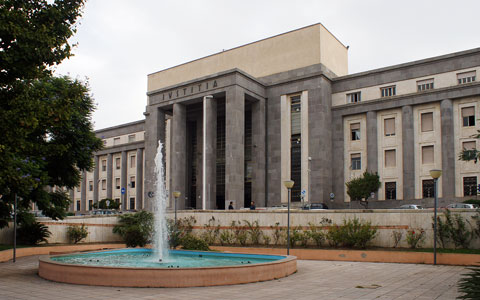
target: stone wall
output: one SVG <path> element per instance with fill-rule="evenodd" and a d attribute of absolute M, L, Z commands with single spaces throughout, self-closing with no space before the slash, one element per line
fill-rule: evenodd
<path fill-rule="evenodd" d="M 433 211 L 429 210 L 328 210 L 319 212 L 292 210 L 290 220 L 291 227 L 302 226 L 306 229 L 309 223 L 319 225 L 323 218 L 329 219 L 335 224 L 341 224 L 343 220 L 356 218 L 370 222 L 378 228 L 378 233 L 371 246 L 393 247 L 392 231 L 398 231 L 405 232 L 399 247 L 408 247 L 406 240 L 406 231 L 412 229 L 417 230 L 422 229 L 426 231 L 426 237 L 423 247 L 433 247 L 433 234 L 432 223 Z M 287 211 L 249 210 L 241 210 L 232 212 L 214 210 L 216 211 L 178 211 L 178 219 L 193 216 L 196 220 L 194 231 L 199 233 L 212 217 L 217 225 L 222 229 L 228 229 L 233 220 L 244 224 L 244 219 L 252 223 L 258 220 L 261 230 L 267 234 L 271 235 L 273 231 L 270 227 L 278 223 L 283 227 L 287 227 Z M 68 243 L 66 231 L 67 227 L 73 224 L 84 224 L 88 227 L 89 235 L 87 239 L 83 241 L 88 243 L 113 242 L 121 241 L 118 235 L 113 234 L 112 230 L 117 221 L 116 216 L 85 216 L 81 217 L 70 217 L 60 221 L 55 221 L 45 218 L 37 219 L 47 225 L 52 233 L 48 243 Z M 0 231 L 0 244 L 12 243 L 12 226 Z M 462 210 L 457 210 L 453 213 L 458 213 L 473 224 L 471 217 L 478 214 L 474 211 Z M 471 244 L 471 248 L 480 248 L 480 240 L 476 237 Z M 173 213 L 169 213 L 169 217 L 173 218 Z"/>

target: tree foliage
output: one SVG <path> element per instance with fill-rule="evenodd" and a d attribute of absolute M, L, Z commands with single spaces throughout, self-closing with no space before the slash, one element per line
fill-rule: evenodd
<path fill-rule="evenodd" d="M 347 193 L 350 197 L 352 201 L 358 201 L 368 209 L 368 199 L 371 195 L 371 193 L 376 193 L 381 185 L 378 174 L 376 173 L 372 173 L 365 171 L 361 177 L 355 178 L 350 181 L 346 183 Z"/>
<path fill-rule="evenodd" d="M 125 240 L 127 247 L 134 247 L 138 246 L 143 247 L 151 241 L 154 230 L 154 218 L 152 212 L 141 211 L 133 214 L 120 215 L 118 223 L 113 229 L 113 233 L 118 234 Z"/>
<path fill-rule="evenodd" d="M 459 160 L 466 161 L 474 161 L 475 165 L 476 164 L 480 157 L 480 151 L 476 150 L 478 149 L 474 149 L 466 150 L 468 149 L 464 149 L 460 152 L 459 156 Z M 473 138 L 480 139 L 480 131 L 478 131 L 479 132 L 471 137 Z"/>
<path fill-rule="evenodd" d="M 52 68 L 71 55 L 71 46 L 67 40 L 75 33 L 75 22 L 81 14 L 84 0 L 56 1 L 52 3 L 39 0 L 0 0 L 0 121 L 0 130 L 2 137 L 0 146 L 0 228 L 7 225 L 15 195 L 19 196 L 19 209 L 28 209 L 33 201 L 45 215 L 55 219 L 63 218 L 69 203 L 68 194 L 62 189 L 52 189 L 47 187 L 61 187 L 72 188 L 78 185 L 81 177 L 80 170 L 89 170 L 93 167 L 92 153 L 102 148 L 101 141 L 94 136 L 91 118 L 91 113 L 95 107 L 86 83 L 66 77 L 53 77 Z"/>

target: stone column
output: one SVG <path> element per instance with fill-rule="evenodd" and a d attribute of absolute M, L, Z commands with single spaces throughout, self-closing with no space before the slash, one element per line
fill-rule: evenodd
<path fill-rule="evenodd" d="M 121 188 L 125 188 L 125 194 L 121 195 L 121 201 L 127 198 L 128 193 L 127 178 L 128 162 L 127 151 L 122 151 L 121 154 Z M 123 205 L 122 210 L 126 210 L 130 208 L 126 206 L 124 206 Z"/>
<path fill-rule="evenodd" d="M 455 159 L 456 161 L 454 142 L 453 106 L 451 99 L 446 99 L 441 102 L 441 132 L 442 136 L 441 140 L 442 158 L 442 168 L 444 171 L 441 178 L 442 186 L 442 198 L 449 198 L 453 199 L 455 196 Z"/>
<path fill-rule="evenodd" d="M 345 189 L 344 166 L 344 155 L 345 150 L 344 143 L 344 124 L 342 115 L 332 115 L 332 147 L 331 151 L 332 155 L 332 162 L 331 160 L 332 168 L 333 192 L 335 196 L 334 201 L 336 207 L 345 207 Z"/>
<path fill-rule="evenodd" d="M 226 161 L 225 170 L 226 201 L 233 201 L 236 203 L 244 203 L 244 147 L 245 101 L 245 97 L 243 89 L 237 86 L 234 86 L 227 89 L 226 96 L 226 140 L 225 157 Z"/>
<path fill-rule="evenodd" d="M 265 124 L 266 118 L 266 102 L 263 98 L 252 103 L 252 200 L 255 201 L 256 205 L 260 207 L 266 206 L 265 199 L 266 191 L 265 176 L 266 172 L 265 168 L 266 160 L 265 161 L 266 149 L 265 140 L 266 128 Z"/>
<path fill-rule="evenodd" d="M 81 211 L 84 212 L 88 210 L 86 198 L 87 175 L 86 170 L 82 171 L 81 191 Z"/>
<path fill-rule="evenodd" d="M 187 156 L 186 129 L 187 130 L 186 106 L 182 104 L 176 103 L 173 106 L 172 131 L 172 147 L 171 170 L 172 186 L 169 192 L 170 198 L 174 201 L 172 193 L 175 191 L 179 191 L 181 195 L 177 200 L 177 209 L 181 209 L 185 208 L 185 198 L 187 190 L 186 178 L 187 178 L 186 168 L 187 164 L 186 160 Z"/>
<path fill-rule="evenodd" d="M 197 164 L 196 173 L 196 198 L 195 205 L 197 209 L 202 208 L 202 197 L 203 185 L 202 187 L 203 173 L 202 167 L 203 161 L 203 115 L 197 118 L 196 126 L 197 132 L 196 131 L 197 147 L 197 156 L 193 159 L 196 159 L 196 166 Z"/>
<path fill-rule="evenodd" d="M 377 129 L 377 111 L 368 111 L 366 119 L 367 143 L 367 172 L 374 173 L 378 172 L 378 152 Z M 378 194 L 377 192 L 373 198 L 368 199 L 374 201 L 378 199 Z"/>
<path fill-rule="evenodd" d="M 143 181 L 143 151 L 142 147 L 137 149 L 136 158 L 136 202 L 135 209 L 138 210 L 143 209 Z"/>
<path fill-rule="evenodd" d="M 412 106 L 408 105 L 402 107 L 402 127 L 403 167 L 403 196 L 404 200 L 410 200 L 414 199 L 415 189 L 415 170 L 414 147 L 414 138 L 413 115 L 413 111 Z"/>
<path fill-rule="evenodd" d="M 113 154 L 111 153 L 110 152 L 107 156 L 107 198 L 112 198 L 112 194 L 113 170 Z"/>
<path fill-rule="evenodd" d="M 163 143 L 165 143 L 165 112 L 156 107 L 147 106 L 147 111 L 144 115 L 146 116 L 145 125 L 145 174 L 143 198 L 144 202 L 143 208 L 150 211 L 153 211 L 153 204 L 156 178 L 155 173 L 155 158 L 157 151 L 158 143 L 159 139 Z M 163 153 L 165 153 L 165 146 L 164 149 Z"/>
<path fill-rule="evenodd" d="M 207 96 L 203 98 L 203 107 L 204 115 L 202 128 L 203 132 L 202 155 L 203 153 L 202 166 L 202 210 L 211 209 L 215 209 L 216 205 L 216 155 L 217 123 L 217 104 L 213 96 Z"/>
<path fill-rule="evenodd" d="M 97 155 L 94 156 L 95 167 L 94 171 L 93 194 L 93 201 L 94 203 L 98 203 L 99 193 L 99 171 L 100 167 L 99 162 L 99 156 Z"/>

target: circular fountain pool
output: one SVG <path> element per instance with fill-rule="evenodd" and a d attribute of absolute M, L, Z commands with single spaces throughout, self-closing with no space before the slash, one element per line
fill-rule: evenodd
<path fill-rule="evenodd" d="M 148 287 L 182 287 L 205 286 L 237 284 L 270 280 L 287 276 L 296 271 L 296 258 L 292 256 L 283 256 L 225 253 L 170 250 L 168 258 L 161 262 L 155 260 L 151 249 L 122 249 L 115 250 L 40 257 L 39 274 L 43 278 L 59 282 L 79 284 L 109 286 Z"/>

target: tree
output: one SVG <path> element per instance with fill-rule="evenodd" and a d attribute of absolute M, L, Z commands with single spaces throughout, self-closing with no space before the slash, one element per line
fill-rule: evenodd
<path fill-rule="evenodd" d="M 146 211 L 142 211 L 133 214 L 129 214 L 121 215 L 117 218 L 119 219 L 118 224 L 114 226 L 113 233 L 118 234 L 125 240 L 127 247 L 134 247 L 138 246 L 143 247 L 151 241 L 154 230 L 154 217 L 152 213 Z"/>
<path fill-rule="evenodd" d="M 372 194 L 377 192 L 381 185 L 378 174 L 376 173 L 372 173 L 365 171 L 361 177 L 355 178 L 350 181 L 346 183 L 347 193 L 350 197 L 352 201 L 358 201 L 368 209 L 368 199 Z"/>
<path fill-rule="evenodd" d="M 93 166 L 92 153 L 101 149 L 103 143 L 94 135 L 91 119 L 94 104 L 89 92 L 88 84 L 68 77 L 53 77 L 51 68 L 72 54 L 68 40 L 75 31 L 75 22 L 81 14 L 84 0 L 56 1 L 49 5 L 47 1 L 21 0 L 0 0 L 0 121 L 0 130 L 2 137 L 0 144 L 0 227 L 5 227 L 10 216 L 15 194 L 19 197 L 18 205 L 21 210 L 28 210 L 33 202 L 47 216 L 58 220 L 65 216 L 65 211 L 69 204 L 68 196 L 63 188 L 71 189 L 78 185 L 81 177 L 80 170 L 90 170 Z"/>
<path fill-rule="evenodd" d="M 471 161 L 473 160 L 475 164 L 476 164 L 480 157 L 480 151 L 476 149 L 472 149 L 468 150 L 467 149 L 463 149 L 460 153 L 459 156 L 459 160 L 466 161 Z M 480 139 L 480 129 L 477 134 L 473 135 L 472 138 Z"/>
<path fill-rule="evenodd" d="M 113 200 L 114 199 L 108 198 L 106 198 L 101 200 L 97 203 L 93 204 L 93 207 L 96 209 L 119 209 L 120 205 L 120 203 Z M 110 205 L 107 205 L 107 201 L 109 201 L 108 204 Z"/>

